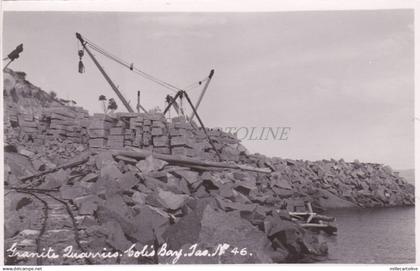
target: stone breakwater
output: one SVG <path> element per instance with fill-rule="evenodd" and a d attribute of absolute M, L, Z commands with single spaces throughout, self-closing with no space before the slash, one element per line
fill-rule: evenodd
<path fill-rule="evenodd" d="M 289 211 L 305 211 L 305 202 L 310 202 L 317 213 L 329 208 L 355 207 L 401 206 L 414 204 L 414 188 L 385 165 L 337 160 L 307 161 L 268 157 L 258 154 L 250 154 L 234 135 L 217 130 L 207 129 L 215 149 L 211 145 L 203 131 L 181 117 L 167 119 L 161 114 L 137 114 L 119 113 L 111 115 L 97 114 L 90 116 L 83 108 L 61 105 L 53 100 L 45 101 L 43 91 L 14 76 L 18 88 L 11 87 L 5 93 L 5 249 L 27 252 L 19 255 L 10 250 L 5 253 L 5 263 L 10 264 L 32 264 L 173 263 L 176 256 L 176 263 L 244 263 L 299 262 L 319 260 L 328 253 L 327 244 L 319 242 L 317 232 L 303 228 L 289 216 Z M 75 255 L 111 252 L 116 257 L 39 257 L 50 248 L 60 255 L 70 246 Z M 178 257 L 175 251 L 191 251 L 192 247 L 196 253 Z M 201 256 L 208 249 L 211 256 Z M 222 162 L 217 158 L 216 151 L 220 154 Z M 217 163 L 223 163 L 224 167 L 216 167 Z M 148 253 L 140 253 L 146 246 Z M 136 250 L 139 257 L 131 257 Z M 222 246 L 226 253 L 219 254 Z"/>

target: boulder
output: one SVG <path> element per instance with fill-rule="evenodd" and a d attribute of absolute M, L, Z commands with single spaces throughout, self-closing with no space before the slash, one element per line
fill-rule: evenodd
<path fill-rule="evenodd" d="M 108 179 L 112 180 L 121 179 L 123 175 L 118 167 L 116 163 L 110 163 L 112 164 L 107 164 L 102 167 L 100 171 L 100 174 L 101 178 L 106 179 Z"/>
<path fill-rule="evenodd" d="M 92 173 L 88 173 L 87 175 L 83 177 L 80 181 L 83 182 L 93 182 L 97 180 L 98 178 L 98 174 Z"/>
<path fill-rule="evenodd" d="M 104 152 L 100 152 L 96 157 L 95 162 L 97 169 L 100 169 L 107 165 L 114 164 L 116 164 L 116 162 L 113 157 L 111 153 L 107 151 L 102 151 Z"/>
<path fill-rule="evenodd" d="M 46 169 L 46 165 L 42 160 L 38 159 L 34 159 L 33 161 L 32 159 L 32 164 L 35 170 L 40 171 L 44 171 Z"/>
<path fill-rule="evenodd" d="M 194 244 L 198 239 L 201 229 L 201 215 L 196 211 L 192 211 L 183 217 L 176 223 L 167 228 L 163 235 L 163 238 L 168 244 L 171 249 L 180 249 L 183 245 L 190 244 Z"/>
<path fill-rule="evenodd" d="M 241 193 L 245 195 L 249 195 L 250 192 L 253 191 L 257 190 L 256 182 L 255 180 L 250 178 L 247 178 L 236 182 L 235 189 L 236 190 Z"/>
<path fill-rule="evenodd" d="M 234 187 L 233 184 L 223 184 L 225 185 L 221 185 L 221 187 L 219 189 L 219 195 L 226 198 L 233 198 L 235 196 L 233 188 Z"/>
<path fill-rule="evenodd" d="M 134 217 L 133 221 L 136 229 L 134 236 L 137 240 L 144 244 L 152 244 L 155 242 L 163 243 L 162 235 L 166 229 L 169 225 L 169 221 L 168 217 L 164 215 L 156 209 L 148 206 L 143 206 L 145 207 L 140 208 L 140 213 Z"/>
<path fill-rule="evenodd" d="M 118 180 L 118 181 L 122 190 L 128 190 L 137 184 L 139 181 L 135 175 L 131 172 L 125 172 Z"/>
<path fill-rule="evenodd" d="M 117 194 L 99 203 L 98 204 L 97 212 L 98 221 L 102 224 L 108 221 L 113 220 L 117 221 L 120 225 L 124 232 L 126 234 L 132 237 L 136 237 L 137 235 L 138 228 L 134 219 L 133 213 L 132 209 L 127 206 L 123 199 L 120 195 Z"/>
<path fill-rule="evenodd" d="M 18 153 L 29 158 L 31 158 L 36 154 L 33 152 L 28 150 L 21 147 L 18 147 Z"/>
<path fill-rule="evenodd" d="M 78 211 L 79 215 L 93 215 L 96 210 L 97 210 L 98 204 L 101 200 L 95 195 L 88 195 L 86 196 L 78 197 L 73 200 L 79 210 Z"/>
<path fill-rule="evenodd" d="M 175 210 L 181 208 L 189 197 L 186 195 L 176 194 L 172 192 L 163 190 L 158 188 L 158 192 L 157 197 L 158 195 L 158 201 L 166 208 L 171 210 Z"/>
<path fill-rule="evenodd" d="M 249 211 L 251 212 L 255 210 L 257 205 L 255 204 L 249 204 L 238 202 L 233 202 L 229 200 L 220 198 L 217 198 L 217 201 L 222 209 L 226 211 L 238 210 L 241 211 Z"/>
<path fill-rule="evenodd" d="M 74 185 L 64 185 L 60 187 L 60 194 L 62 199 L 68 200 L 72 200 L 79 197 L 86 195 L 88 193 L 86 188 L 77 183 Z"/>
<path fill-rule="evenodd" d="M 280 234 L 285 231 L 288 230 L 293 230 L 301 232 L 303 232 L 303 229 L 299 227 L 297 223 L 286 220 L 280 218 L 280 216 L 267 216 L 264 222 L 265 230 L 266 233 L 268 237 L 271 237 L 275 235 Z"/>
<path fill-rule="evenodd" d="M 150 155 L 144 160 L 139 161 L 136 165 L 136 166 L 142 173 L 147 174 L 153 171 L 158 171 L 160 170 L 168 164 L 167 162 L 159 159 L 154 158 L 152 155 Z"/>
<path fill-rule="evenodd" d="M 40 186 L 40 188 L 47 189 L 53 189 L 58 188 L 65 184 L 67 182 L 69 175 L 69 173 L 65 170 L 61 169 L 56 172 L 46 175 L 44 183 L 43 182 Z"/>
<path fill-rule="evenodd" d="M 133 196 L 132 194 L 132 198 L 133 202 L 134 202 L 139 205 L 144 205 L 146 201 L 147 194 L 146 194 L 138 191 L 134 191 Z"/>
<path fill-rule="evenodd" d="M 167 189 L 175 193 L 181 194 L 183 193 L 187 194 L 189 193 L 189 189 L 187 192 L 184 192 L 181 186 L 181 181 L 185 182 L 185 180 L 180 179 L 170 173 L 167 173 L 166 175 L 167 185 Z M 188 188 L 188 183 L 187 186 Z"/>
<path fill-rule="evenodd" d="M 120 251 L 124 251 L 129 248 L 132 244 L 131 242 L 127 240 L 121 227 L 119 223 L 113 220 L 111 220 L 106 222 L 100 226 L 100 232 L 102 232 L 106 237 L 106 241 L 111 247 L 116 249 Z"/>
<path fill-rule="evenodd" d="M 89 192 L 95 194 L 104 198 L 108 198 L 111 197 L 116 194 L 122 194 L 123 192 L 123 188 L 122 190 L 121 185 L 118 179 L 102 178 L 100 177 L 97 181 L 90 186 L 89 187 Z"/>
<path fill-rule="evenodd" d="M 197 172 L 188 170 L 178 170 L 173 172 L 174 174 L 179 176 L 183 178 L 185 180 L 190 184 L 194 184 L 195 183 L 199 180 L 198 178 L 199 174 Z"/>
<path fill-rule="evenodd" d="M 357 207 L 357 205 L 352 202 L 349 201 L 341 198 L 326 190 L 319 190 L 318 202 L 321 207 L 326 209 L 341 208 L 350 208 Z"/>
<path fill-rule="evenodd" d="M 6 212 L 9 211 L 17 211 L 29 204 L 33 204 L 33 201 L 29 195 L 22 193 L 14 192 L 10 192 L 6 194 L 5 193 L 4 202 L 4 209 Z"/>
<path fill-rule="evenodd" d="M 303 244 L 303 240 L 304 230 L 295 223 L 290 221 L 284 220 L 277 216 L 267 216 L 264 222 L 265 232 L 272 242 L 273 247 L 277 250 L 282 250 L 287 253 L 287 260 L 297 260 L 304 257 L 307 252 L 302 244 Z"/>
<path fill-rule="evenodd" d="M 272 189 L 274 193 L 278 196 L 282 198 L 286 198 L 292 196 L 294 194 L 293 190 L 285 189 L 277 187 L 273 187 Z"/>
<path fill-rule="evenodd" d="M 275 186 L 283 189 L 290 190 L 292 189 L 292 187 L 288 181 L 282 177 L 280 173 L 274 172 L 276 173 L 273 173 L 270 179 L 271 181 L 271 185 L 272 187 Z"/>
<path fill-rule="evenodd" d="M 201 229 L 198 242 L 196 242 L 204 247 L 216 248 L 218 244 L 223 244 L 225 243 L 230 245 L 226 254 L 217 257 L 217 262 L 230 264 L 251 263 L 271 263 L 272 261 L 270 255 L 273 251 L 270 243 L 264 233 L 259 230 L 247 221 L 236 216 L 224 212 L 220 210 L 214 210 L 211 206 L 207 206 L 204 210 L 201 222 Z M 246 255 L 241 255 L 232 253 L 230 252 L 236 247 L 240 252 L 244 247 L 246 250 Z"/>

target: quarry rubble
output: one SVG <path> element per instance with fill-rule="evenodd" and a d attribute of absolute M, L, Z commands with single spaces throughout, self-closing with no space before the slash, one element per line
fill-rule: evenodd
<path fill-rule="evenodd" d="M 220 244 L 227 243 L 232 248 L 247 249 L 246 255 L 228 253 L 215 257 L 180 257 L 175 263 L 273 263 L 318 261 L 328 254 L 328 245 L 318 240 L 319 232 L 303 228 L 289 216 L 289 212 L 306 211 L 305 203 L 310 202 L 315 212 L 321 213 L 330 208 L 348 208 L 406 206 L 414 205 L 414 188 L 389 167 L 379 164 L 336 160 L 308 161 L 279 158 L 249 153 L 235 135 L 212 129 L 206 130 L 221 157 L 221 162 L 202 130 L 182 117 L 167 119 L 161 113 L 136 113 L 90 114 L 81 107 L 63 105 L 38 88 L 26 81 L 23 74 L 7 70 L 4 94 L 5 176 L 5 249 L 15 246 L 20 250 L 40 253 L 43 248 L 51 247 L 58 251 L 70 246 L 77 252 L 102 251 L 123 252 L 134 245 L 134 249 L 165 246 L 171 250 L 187 249 L 196 244 L 199 249 L 215 248 Z M 153 255 L 137 257 L 120 256 L 108 259 L 82 258 L 35 258 L 13 257 L 5 251 L 5 264 L 31 265 L 36 264 L 131 264 L 174 263 L 174 256 Z"/>

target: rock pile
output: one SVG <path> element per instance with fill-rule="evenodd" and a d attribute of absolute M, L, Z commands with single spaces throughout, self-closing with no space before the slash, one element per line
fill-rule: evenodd
<path fill-rule="evenodd" d="M 267 165 L 272 168 L 275 181 L 281 189 L 276 189 L 273 193 L 285 196 L 301 194 L 306 194 L 315 204 L 322 208 L 329 208 L 352 207 L 356 206 L 365 207 L 373 207 L 414 205 L 414 186 L 408 183 L 388 166 L 373 163 L 347 162 L 341 159 L 337 160 L 332 159 L 313 162 L 309 161 L 273 158 L 268 158 L 261 155 L 251 155 L 243 158 L 242 161 L 254 166 L 263 165 Z M 284 189 L 291 187 L 290 191 Z"/>
<path fill-rule="evenodd" d="M 197 168 L 157 159 L 152 151 L 145 159 L 138 159 L 120 152 L 102 150 L 95 154 L 80 153 L 85 162 L 72 168 L 62 169 L 35 179 L 30 184 L 13 181 L 13 190 L 25 194 L 32 193 L 29 203 L 21 202 L 6 210 L 7 217 L 20 217 L 28 208 L 37 209 L 40 203 L 34 195 L 38 194 L 60 200 L 67 206 L 59 216 L 73 217 L 75 224 L 71 227 L 80 240 L 78 250 L 83 251 L 100 251 L 104 248 L 110 251 L 117 251 L 123 255 L 114 259 L 107 259 L 108 263 L 244 263 L 297 262 L 319 259 L 327 253 L 326 245 L 319 242 L 315 233 L 304 229 L 289 217 L 289 211 L 303 211 L 305 201 L 311 201 L 315 208 L 342 207 L 356 206 L 368 198 L 370 203 L 385 206 L 393 204 L 413 204 L 413 194 L 405 183 L 382 167 L 375 165 L 335 161 L 313 162 L 282 160 L 271 161 L 271 166 L 277 170 L 269 174 L 222 168 Z M 316 165 L 330 164 L 331 168 L 340 163 L 347 170 L 361 169 L 360 174 L 370 172 L 365 178 L 376 178 L 386 189 L 395 188 L 389 197 L 374 190 L 375 183 L 365 189 L 372 192 L 370 198 L 359 192 L 360 188 L 352 188 L 359 182 L 368 182 L 355 175 L 342 182 L 354 193 L 352 199 L 342 195 L 344 189 L 319 179 L 322 171 L 327 176 L 332 174 L 327 168 L 314 170 Z M 197 243 L 196 250 L 210 249 L 226 243 L 230 248 L 230 252 L 213 258 L 196 255 L 189 257 L 164 256 L 132 258 L 123 252 L 134 245 L 140 251 L 145 247 L 154 245 L 168 249 L 188 251 Z M 33 245 L 37 238 L 44 240 L 44 233 L 32 236 L 21 235 L 27 232 L 41 232 L 40 218 L 34 219 L 39 224 L 29 224 L 24 220 L 20 222 L 13 220 L 6 222 L 7 235 L 7 244 L 17 243 L 17 247 L 22 250 L 36 251 L 39 247 Z M 55 227 L 48 230 L 54 232 L 67 226 L 47 215 Z M 15 202 L 16 192 L 6 198 L 6 202 Z M 11 167 L 6 183 L 8 189 L 13 171 Z M 62 264 L 62 258 L 44 264 Z M 311 184 L 307 181 L 310 176 L 318 179 Z M 307 173 L 306 179 L 298 175 L 302 170 Z M 136 153 L 141 151 L 132 148 L 128 153 Z M 231 253 L 236 247 L 242 254 Z M 294 176 L 294 180 L 289 182 L 288 176 Z M 102 260 L 92 262 L 101 264 Z M 6 259 L 12 262 L 17 259 Z"/>
<path fill-rule="evenodd" d="M 194 244 L 198 244 L 196 249 L 216 248 L 220 244 L 229 244 L 230 252 L 216 257 L 182 257 L 175 262 L 182 263 L 255 263 L 286 262 L 308 260 L 326 253 L 325 244 L 319 244 L 313 233 L 304 230 L 290 218 L 286 209 L 277 204 L 281 197 L 268 201 L 260 190 L 267 182 L 261 173 L 253 173 L 236 170 L 208 171 L 181 167 L 156 158 L 152 155 L 139 161 L 104 151 L 90 157 L 86 163 L 77 167 L 57 171 L 37 180 L 36 185 L 29 188 L 27 184 L 15 185 L 15 191 L 22 193 L 35 193 L 62 200 L 68 205 L 75 222 L 73 230 L 79 233 L 81 251 L 100 251 L 104 248 L 122 253 L 134 244 L 139 250 L 148 245 L 167 246 L 167 249 L 178 250 L 182 248 L 186 251 Z M 40 231 L 42 227 L 38 221 L 35 225 L 29 225 L 24 221 L 17 227 L 11 227 L 18 221 L 12 220 L 5 225 L 8 230 L 7 244 L 17 243 L 19 250 L 36 251 L 33 238 L 45 239 L 44 235 L 55 230 L 64 228 L 67 221 L 46 221 L 57 225 L 38 235 L 22 237 L 21 231 Z M 30 202 L 24 201 L 14 193 L 5 199 L 11 207 L 6 210 L 9 217 L 18 217 L 29 208 L 39 208 L 40 200 L 30 196 Z M 157 259 L 144 257 L 134 259 L 127 256 L 118 257 L 111 263 L 144 263 L 148 262 L 165 263 L 173 262 L 174 258 L 161 255 Z M 62 263 L 62 259 L 43 263 L 56 264 Z M 243 250 L 242 254 L 230 253 L 234 249 Z"/>
<path fill-rule="evenodd" d="M 38 107 L 20 95 L 36 88 L 18 76 L 6 93 L 5 134 L 5 249 L 15 246 L 18 250 L 39 253 L 46 247 L 52 247 L 58 254 L 71 245 L 74 253 L 115 252 L 116 257 L 100 258 L 84 257 L 39 259 L 12 256 L 10 251 L 5 253 L 5 261 L 9 264 L 168 263 L 258 263 L 311 261 L 326 256 L 327 245 L 319 242 L 317 233 L 303 228 L 288 214 L 292 211 L 305 211 L 305 203 L 310 202 L 317 213 L 329 208 L 414 205 L 414 187 L 406 182 L 388 167 L 379 164 L 325 160 L 315 162 L 268 157 L 258 154 L 249 154 L 234 135 L 211 129 L 207 130 L 215 149 L 211 145 L 203 131 L 180 116 L 167 121 L 162 114 L 143 114 L 119 113 L 111 115 L 97 114 L 90 116 L 81 108 L 59 105 L 53 100 Z M 17 93 L 21 103 L 33 105 L 35 109 L 25 108 L 10 97 Z M 188 257 L 180 257 L 173 251 L 192 252 Z M 131 252 L 141 253 L 141 257 L 131 257 Z M 215 255 L 203 257 L 207 250 Z M 221 162 L 215 152 L 220 154 Z"/>

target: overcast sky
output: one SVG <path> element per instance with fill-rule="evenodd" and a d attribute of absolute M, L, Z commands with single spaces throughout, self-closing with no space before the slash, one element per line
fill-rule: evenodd
<path fill-rule="evenodd" d="M 251 151 L 286 158 L 317 160 L 330 158 L 385 163 L 397 169 L 414 168 L 414 53 L 413 12 L 409 10 L 390 10 L 386 11 L 333 11 L 311 12 L 235 13 L 131 13 L 5 13 L 3 48 L 7 53 L 20 43 L 24 43 L 24 53 L 10 68 L 27 72 L 27 79 L 47 91 L 55 91 L 59 97 L 73 99 L 91 112 L 99 112 L 98 95 L 117 98 L 87 55 L 83 59 L 86 69 L 85 75 L 77 72 L 78 59 L 75 32 L 79 32 L 118 57 L 134 63 L 137 67 L 179 87 L 183 87 L 205 77 L 212 68 L 217 70 L 199 110 L 204 123 L 210 127 L 292 127 L 287 140 L 247 141 L 243 142 Z M 132 104 L 136 103 L 136 90 L 142 90 L 142 104 L 147 108 L 164 105 L 164 98 L 169 91 L 142 78 L 96 54 L 106 70 Z M 190 91 L 193 101 L 197 99 L 200 88 Z M 117 100 L 121 111 L 124 106 Z"/>

